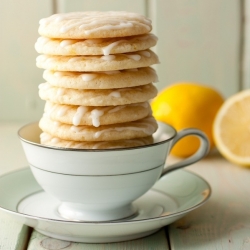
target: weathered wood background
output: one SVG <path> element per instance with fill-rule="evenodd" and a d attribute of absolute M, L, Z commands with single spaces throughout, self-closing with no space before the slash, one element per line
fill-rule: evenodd
<path fill-rule="evenodd" d="M 44 104 L 38 97 L 38 86 L 42 81 L 42 70 L 36 68 L 35 61 L 37 54 L 33 47 L 38 35 L 38 20 L 57 12 L 96 10 L 125 10 L 145 14 L 153 20 L 154 27 L 153 31 L 159 38 L 159 43 L 155 49 L 159 55 L 161 64 L 156 66 L 161 81 L 157 84 L 159 90 L 172 83 L 179 81 L 193 81 L 206 84 L 214 87 L 227 97 L 243 88 L 250 87 L 249 62 L 250 58 L 248 54 L 249 46 L 249 31 L 247 19 L 250 7 L 248 1 L 238 0 L 146 0 L 69 0 L 45 0 L 41 1 L 27 0 L 22 1 L 14 0 L 0 0 L 0 7 L 0 121 L 31 121 L 40 119 Z M 244 25 L 243 18 L 244 14 L 246 20 Z"/>

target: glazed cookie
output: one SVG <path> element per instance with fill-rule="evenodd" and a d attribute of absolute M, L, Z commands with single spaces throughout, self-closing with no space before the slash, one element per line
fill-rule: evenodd
<path fill-rule="evenodd" d="M 159 63 L 158 56 L 149 49 L 157 44 L 157 37 L 150 33 L 152 29 L 151 21 L 142 15 L 126 12 L 93 12 L 76 12 L 56 14 L 40 20 L 39 32 L 40 36 L 35 45 L 35 50 L 43 55 L 37 56 L 36 67 L 45 69 L 43 76 L 47 82 L 39 85 L 39 95 L 46 103 L 43 116 L 40 120 L 39 125 L 43 132 L 41 136 L 41 144 L 63 148 L 67 147 L 79 149 L 96 149 L 121 148 L 142 146 L 153 143 L 152 135 L 157 129 L 157 123 L 152 114 L 151 108 L 148 101 L 157 95 L 157 90 L 153 83 L 158 81 L 156 71 L 149 66 Z"/>
<path fill-rule="evenodd" d="M 94 38 L 99 38 L 122 37 L 138 35 L 144 34 L 150 32 L 152 28 L 151 22 L 152 21 L 141 15 L 134 13 L 114 11 L 104 12 L 91 11 L 89 12 L 76 12 L 55 14 L 49 17 L 41 19 L 39 22 L 40 25 L 38 30 L 39 34 L 46 37 L 55 38 L 83 39 Z"/>
<path fill-rule="evenodd" d="M 79 40 L 67 39 L 51 39 L 47 37 L 39 37 L 35 44 L 35 48 L 38 53 L 52 55 L 106 55 L 124 53 L 145 50 L 156 45 L 157 41 L 157 37 L 152 34 L 144 34 L 146 35 L 127 37 L 120 38 L 92 39 Z"/>
<path fill-rule="evenodd" d="M 44 115 L 48 117 L 52 120 L 62 122 L 60 123 L 72 124 L 76 126 L 81 125 L 86 125 L 98 127 L 101 125 L 105 125 L 112 124 L 129 122 L 141 119 L 151 114 L 151 110 L 150 106 L 148 102 L 125 105 L 116 106 L 96 107 L 80 106 L 72 105 L 62 105 L 49 102 L 46 102 L 44 111 Z"/>
<path fill-rule="evenodd" d="M 159 63 L 158 57 L 153 51 L 149 50 L 145 50 L 143 51 L 139 51 L 132 53 L 121 54 L 102 56 L 59 56 L 43 55 L 39 55 L 36 60 L 36 64 L 38 68 L 48 69 L 56 71 L 91 71 L 89 72 L 98 71 L 107 71 L 129 69 L 134 68 L 147 67 L 151 65 Z"/>
<path fill-rule="evenodd" d="M 115 89 L 107 89 L 85 90 L 81 90 L 62 88 L 54 87 L 47 83 L 43 83 L 39 85 L 39 95 L 41 99 L 55 103 L 62 104 L 74 105 L 93 106 L 110 106 L 123 105 L 135 103 L 144 102 L 149 100 L 153 98 L 157 95 L 157 91 L 156 87 L 152 84 L 143 85 L 138 87 L 127 88 Z"/>
<path fill-rule="evenodd" d="M 85 125 L 78 126 L 70 125 L 50 120 L 47 116 L 43 116 L 39 122 L 39 126 L 42 130 L 42 131 L 50 134 L 53 136 L 60 138 L 64 140 L 75 141 L 110 141 L 119 140 L 140 138 L 150 136 L 157 130 L 157 124 L 155 120 L 152 116 L 139 120 L 132 122 L 118 124 L 108 125 L 103 125 L 98 127 L 90 126 L 83 126 Z"/>
<path fill-rule="evenodd" d="M 150 83 L 158 81 L 157 75 L 154 69 L 150 67 L 144 68 L 138 68 L 119 71 L 94 72 L 63 72 L 57 71 L 45 70 L 43 74 L 43 78 L 52 85 L 56 87 L 70 88 L 75 89 L 109 89 L 131 87 L 143 85 Z"/>
<path fill-rule="evenodd" d="M 71 141 L 63 140 L 57 137 L 55 137 L 45 132 L 40 135 L 40 138 L 41 144 L 49 146 L 60 147 L 65 148 L 86 149 L 107 149 L 122 148 L 135 147 L 148 145 L 153 143 L 153 137 L 151 136 L 141 138 L 126 140 L 109 141 L 93 142 L 83 142 Z"/>

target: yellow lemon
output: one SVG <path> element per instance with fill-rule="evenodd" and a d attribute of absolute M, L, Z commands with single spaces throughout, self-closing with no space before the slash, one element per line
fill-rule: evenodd
<path fill-rule="evenodd" d="M 218 110 L 224 101 L 223 97 L 213 88 L 196 83 L 182 82 L 173 84 L 161 91 L 151 104 L 154 117 L 158 120 L 172 125 L 177 131 L 187 128 L 197 128 L 203 131 L 207 136 L 210 142 L 211 148 L 214 147 L 214 142 L 212 134 L 212 127 L 215 116 Z M 198 148 L 200 144 L 199 139 L 194 136 L 188 136 L 177 143 L 172 150 L 171 154 L 181 157 L 187 157 L 193 154 Z"/>
<path fill-rule="evenodd" d="M 250 167 L 250 116 L 249 112 L 250 102 L 250 90 L 244 90 L 232 96 L 226 100 L 219 110 L 214 121 L 213 130 L 214 138 L 217 148 L 224 157 L 230 161 L 239 165 Z"/>

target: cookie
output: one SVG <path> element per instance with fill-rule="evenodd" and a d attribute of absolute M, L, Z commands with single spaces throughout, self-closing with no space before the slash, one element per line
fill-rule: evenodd
<path fill-rule="evenodd" d="M 132 53 L 121 54 L 102 56 L 59 56 L 43 55 L 39 55 L 36 59 L 36 64 L 38 68 L 47 69 L 57 71 L 91 71 L 89 72 L 98 71 L 108 71 L 128 69 L 134 68 L 147 67 L 159 63 L 158 57 L 153 51 L 149 50 L 143 50 L 145 51 L 140 51 Z"/>
<path fill-rule="evenodd" d="M 126 140 L 109 141 L 93 142 L 86 142 L 69 141 L 61 139 L 62 138 L 55 137 L 47 133 L 43 132 L 40 136 L 40 138 L 41 144 L 49 146 L 65 148 L 84 149 L 103 149 L 128 148 L 142 146 L 148 145 L 153 143 L 153 137 L 151 136 L 141 138 Z"/>
<path fill-rule="evenodd" d="M 157 41 L 157 37 L 152 34 L 144 34 L 146 35 L 128 37 L 116 38 L 106 38 L 77 40 L 75 39 L 51 39 L 47 37 L 39 37 L 35 44 L 35 48 L 38 53 L 52 55 L 106 55 L 114 54 L 125 53 L 144 50 L 148 49 L 156 45 Z"/>
<path fill-rule="evenodd" d="M 85 39 L 92 38 L 99 38 L 122 37 L 138 35 L 144 34 L 150 32 L 152 28 L 151 20 L 139 14 L 126 12 L 122 11 L 113 11 L 105 12 L 91 11 L 89 12 L 79 12 L 63 13 L 55 14 L 49 17 L 41 19 L 39 22 L 40 25 L 38 31 L 41 36 L 53 38 Z"/>
<path fill-rule="evenodd" d="M 48 83 L 43 83 L 39 85 L 39 95 L 42 100 L 50 101 L 54 103 L 63 104 L 73 105 L 94 106 L 110 106 L 123 105 L 135 103 L 144 102 L 149 100 L 153 98 L 157 95 L 157 89 L 153 84 L 149 84 L 136 87 L 116 89 L 98 89 L 80 90 L 74 89 L 60 88 L 52 86 Z"/>
<path fill-rule="evenodd" d="M 132 122 L 116 124 L 108 125 L 103 125 L 98 127 L 90 126 L 83 126 L 85 125 L 76 126 L 62 123 L 53 121 L 44 115 L 40 120 L 39 125 L 42 131 L 64 140 L 75 141 L 114 141 L 119 140 L 140 138 L 150 136 L 157 130 L 157 124 L 154 118 L 151 116 Z"/>
<path fill-rule="evenodd" d="M 81 125 L 86 125 L 98 127 L 101 125 L 105 125 L 112 124 L 129 122 L 141 119 L 148 116 L 152 113 L 150 106 L 148 102 L 132 104 L 128 105 L 112 106 L 98 107 L 78 106 L 74 105 L 62 105 L 49 102 L 46 102 L 44 111 L 44 115 L 48 117 L 52 120 L 62 122 L 60 123 L 72 124 L 76 126 Z"/>
<path fill-rule="evenodd" d="M 150 33 L 152 29 L 151 21 L 142 15 L 125 12 L 99 12 L 77 12 L 56 14 L 40 20 L 39 32 L 40 36 L 35 45 L 37 52 L 42 54 L 36 58 L 36 67 L 45 69 L 43 76 L 47 82 L 39 85 L 39 95 L 46 103 L 43 116 L 40 120 L 39 125 L 43 132 L 41 136 L 41 144 L 63 148 L 90 149 L 123 148 L 141 146 L 153 143 L 152 135 L 157 129 L 157 123 L 152 114 L 151 108 L 148 101 L 157 95 L 157 89 L 152 83 L 157 82 L 157 76 L 154 69 L 149 66 L 159 63 L 158 56 L 149 49 L 157 44 L 157 37 Z"/>
<path fill-rule="evenodd" d="M 150 67 L 145 68 L 138 68 L 119 71 L 90 72 L 65 72 L 57 71 L 45 70 L 43 74 L 43 78 L 52 85 L 56 87 L 70 88 L 75 89 L 109 89 L 131 87 L 143 85 L 154 82 L 158 82 L 158 78 L 156 73 L 154 69 Z"/>

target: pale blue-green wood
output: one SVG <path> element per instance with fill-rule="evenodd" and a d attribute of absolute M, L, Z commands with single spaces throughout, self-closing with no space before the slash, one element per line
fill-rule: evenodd
<path fill-rule="evenodd" d="M 205 178 L 210 184 L 212 188 L 212 195 L 208 203 L 204 205 L 170 226 L 169 233 L 171 249 L 176 250 L 222 250 L 226 249 L 239 250 L 245 250 L 250 249 L 250 204 L 249 200 L 250 194 L 250 170 L 234 165 L 217 155 L 212 155 L 201 162 L 194 165 L 191 169 Z"/>
<path fill-rule="evenodd" d="M 13 220 L 13 219 L 2 212 L 0 212 L 0 249 L 7 250 L 26 250 L 27 245 L 29 240 L 31 230 L 32 229 L 24 225 L 18 223 Z"/>
<path fill-rule="evenodd" d="M 244 89 L 249 89 L 250 87 L 250 0 L 245 0 L 241 2 L 244 3 L 244 9 L 242 12 L 242 13 L 244 16 L 244 20 L 245 20 L 242 27 L 243 36 L 242 37 L 242 47 L 243 45 L 242 52 L 242 76 L 243 84 L 242 84 Z"/>
<path fill-rule="evenodd" d="M 164 228 L 156 233 L 147 237 L 135 240 L 115 243 L 95 244 L 76 243 L 65 241 L 58 240 L 50 238 L 41 234 L 36 231 L 33 231 L 28 247 L 28 250 L 42 250 L 47 249 L 51 250 L 58 249 L 83 250 L 125 250 L 123 249 L 130 250 L 169 250 Z"/>
<path fill-rule="evenodd" d="M 44 104 L 38 96 L 38 86 L 42 81 L 42 71 L 36 68 L 35 61 L 37 54 L 34 48 L 34 44 L 38 36 L 38 21 L 43 17 L 52 14 L 52 1 L 48 0 L 39 1 L 29 0 L 22 1 L 16 0 L 0 0 L 0 66 L 1 70 L 0 79 L 0 121 L 17 120 L 24 120 L 29 121 L 37 119 L 41 116 Z"/>
<path fill-rule="evenodd" d="M 17 133 L 21 126 L 25 125 L 24 124 L 20 122 L 21 123 L 15 123 L 7 122 L 5 123 L 0 123 L 0 175 L 22 168 L 27 167 L 28 163 L 23 150 L 19 139 Z"/>
<path fill-rule="evenodd" d="M 64 0 L 57 0 L 57 8 L 59 12 L 83 11 L 129 11 L 142 14 L 145 14 L 146 9 L 145 0 L 125 0 L 127 1 L 121 0 L 107 0 L 103 1 L 97 0 L 70 0 L 72 1 Z"/>
<path fill-rule="evenodd" d="M 159 36 L 159 44 L 156 48 L 162 63 L 157 67 L 160 80 L 157 86 L 161 89 L 170 84 L 177 81 L 198 81 L 216 87 L 227 97 L 239 89 L 239 64 L 240 20 L 239 1 L 228 0 L 216 1 L 206 0 L 202 1 L 194 0 L 179 1 L 163 0 L 131 0 L 127 1 L 119 0 L 107 0 L 103 1 L 95 0 L 57 0 L 57 11 L 109 10 L 126 10 L 146 14 L 150 13 L 154 27 L 153 32 Z M 0 0 L 0 32 L 1 36 L 0 43 L 0 65 L 1 69 L 0 82 L 0 120 L 35 120 L 40 118 L 44 104 L 38 96 L 37 86 L 42 80 L 42 70 L 36 69 L 35 60 L 37 54 L 34 49 L 34 44 L 37 38 L 38 20 L 53 13 L 53 1 L 48 0 L 40 1 L 28 0 L 24 2 L 16 0 Z M 246 78 L 243 85 L 248 88 L 248 61 L 245 65 L 244 74 Z M 249 56 L 247 51 L 245 61 Z"/>
<path fill-rule="evenodd" d="M 17 135 L 17 131 L 22 125 L 22 123 L 12 123 L 0 123 L 0 175 L 4 174 L 7 172 L 13 171 L 22 167 L 27 166 L 27 161 L 23 151 Z M 25 250 L 29 240 L 30 234 L 32 229 L 22 224 L 17 223 L 11 216 L 4 212 L 0 210 L 0 250 Z M 8 198 L 11 199 L 11 197 Z"/>
<path fill-rule="evenodd" d="M 160 81 L 158 85 L 160 89 L 175 82 L 184 81 L 194 81 L 212 86 L 219 90 L 225 96 L 229 96 L 239 90 L 239 64 L 240 22 L 240 1 L 226 0 L 215 1 L 213 0 L 187 0 L 183 1 L 167 0 L 150 0 L 151 11 L 150 11 L 153 21 L 154 31 L 159 38 L 157 52 L 160 57 L 161 64 L 157 67 Z"/>

